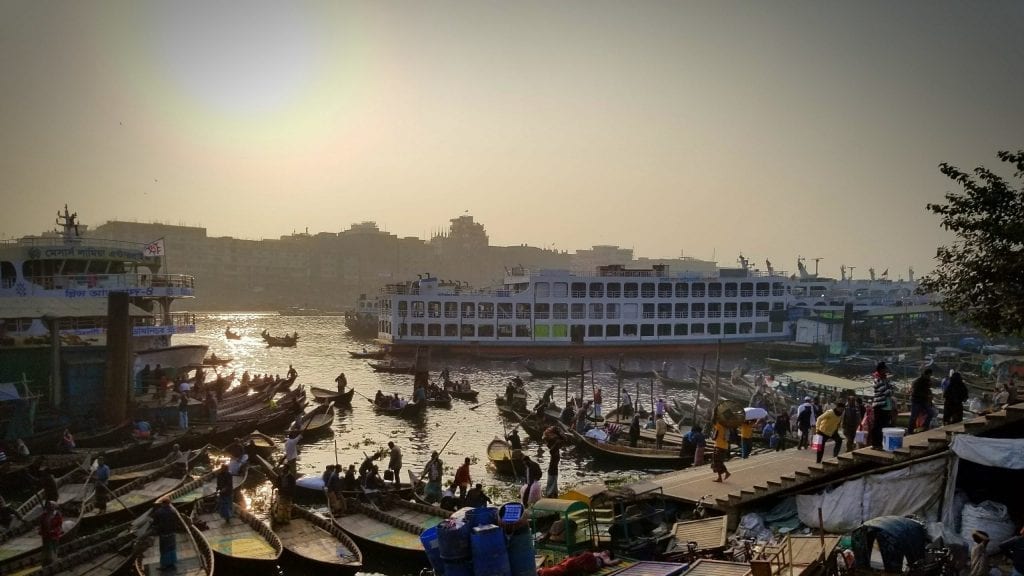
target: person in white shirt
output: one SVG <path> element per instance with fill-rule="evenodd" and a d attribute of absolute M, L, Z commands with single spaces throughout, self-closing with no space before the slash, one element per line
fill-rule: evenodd
<path fill-rule="evenodd" d="M 285 443 L 284 450 L 284 465 L 288 467 L 294 472 L 296 468 L 299 449 L 299 443 L 301 440 L 302 436 L 296 432 L 291 432 L 288 439 Z"/>

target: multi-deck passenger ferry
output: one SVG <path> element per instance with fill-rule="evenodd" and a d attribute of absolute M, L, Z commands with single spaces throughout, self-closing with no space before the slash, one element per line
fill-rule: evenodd
<path fill-rule="evenodd" d="M 717 274 L 671 273 L 666 265 L 644 269 L 630 269 L 620 265 L 602 266 L 593 275 L 581 275 L 565 270 L 511 270 L 500 287 L 473 291 L 460 284 L 443 283 L 432 277 L 383 287 L 379 300 L 378 339 L 393 351 L 428 345 L 432 350 L 471 353 L 472 349 L 533 354 L 589 351 L 609 353 L 673 349 L 691 350 L 718 346 L 735 347 L 749 342 L 793 339 L 794 323 L 807 310 L 840 309 L 852 302 L 855 310 L 910 303 L 915 297 L 911 285 L 875 280 L 875 289 L 843 287 L 838 281 L 753 270 L 745 264 L 738 268 L 720 268 Z"/>

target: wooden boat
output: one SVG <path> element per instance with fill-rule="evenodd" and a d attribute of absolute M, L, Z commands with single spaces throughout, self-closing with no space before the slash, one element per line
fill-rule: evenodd
<path fill-rule="evenodd" d="M 87 433 L 78 434 L 75 439 L 75 443 L 76 447 L 81 449 L 117 445 L 121 444 L 127 440 L 131 439 L 131 431 L 134 425 L 129 421 L 118 425 L 104 427 L 98 430 Z"/>
<path fill-rule="evenodd" d="M 595 461 L 613 464 L 621 468 L 642 469 L 679 469 L 692 465 L 692 459 L 686 459 L 680 458 L 678 449 L 670 449 L 636 448 L 624 445 L 612 443 L 600 443 L 591 438 L 582 436 L 573 429 L 570 433 L 577 444 L 585 449 L 594 457 Z"/>
<path fill-rule="evenodd" d="M 426 413 L 427 402 L 422 402 L 418 403 L 414 402 L 410 402 L 401 408 L 382 407 L 375 404 L 374 409 L 376 412 L 402 418 L 411 419 L 422 417 Z"/>
<path fill-rule="evenodd" d="M 477 400 L 479 392 L 478 390 L 453 390 L 448 393 L 453 397 L 462 400 L 474 402 Z"/>
<path fill-rule="evenodd" d="M 76 500 L 86 499 L 90 494 L 85 481 L 88 475 L 87 468 L 89 460 L 88 456 L 77 468 L 55 478 L 58 488 L 58 504 L 63 504 Z M 39 490 L 15 508 L 15 512 L 22 517 L 27 518 L 38 516 L 44 501 L 44 490 Z M 0 537 L 8 531 L 0 530 Z"/>
<path fill-rule="evenodd" d="M 778 372 L 792 370 L 806 370 L 813 371 L 822 369 L 824 366 L 820 360 L 816 359 L 787 359 L 765 358 L 765 362 L 767 363 L 770 370 L 776 373 Z"/>
<path fill-rule="evenodd" d="M 212 356 L 204 358 L 202 362 L 203 366 L 224 366 L 230 363 L 235 359 L 231 358 L 220 358 L 213 354 Z"/>
<path fill-rule="evenodd" d="M 83 526 L 93 526 L 118 518 L 129 515 L 134 511 L 150 507 L 162 495 L 174 490 L 184 482 L 187 472 L 183 463 L 173 462 L 162 467 L 145 476 L 127 483 L 111 491 L 109 495 L 105 511 L 100 511 L 96 506 L 95 497 L 85 502 L 82 510 Z"/>
<path fill-rule="evenodd" d="M 34 521 L 14 523 L 9 530 L 0 533 L 0 574 L 7 574 L 7 566 L 20 562 L 42 551 L 42 544 L 38 531 L 38 517 Z M 81 512 L 85 508 L 80 506 L 78 515 L 65 514 L 63 525 L 64 534 L 59 541 L 60 546 L 76 539 L 78 529 L 81 523 Z"/>
<path fill-rule="evenodd" d="M 184 521 L 177 508 L 172 503 L 171 507 L 178 520 L 178 529 L 175 534 L 177 560 L 174 570 L 161 570 L 160 565 L 159 539 L 154 536 L 142 541 L 139 552 L 133 563 L 135 576 L 150 576 L 168 574 L 187 576 L 210 576 L 214 575 L 215 561 L 214 554 L 208 543 L 193 524 Z"/>
<path fill-rule="evenodd" d="M 653 377 L 653 370 L 633 370 L 622 368 L 621 369 L 616 366 L 609 363 L 607 366 L 612 373 L 618 377 L 623 378 L 649 378 Z"/>
<path fill-rule="evenodd" d="M 664 373 L 654 369 L 652 372 L 655 378 L 661 383 L 663 387 L 669 387 L 686 389 L 691 390 L 696 390 L 698 385 L 696 378 L 684 378 L 678 379 L 669 377 Z"/>
<path fill-rule="evenodd" d="M 271 569 L 277 564 L 283 549 L 280 539 L 268 526 L 236 503 L 232 504 L 232 522 L 226 522 L 214 509 L 216 503 L 211 499 L 199 501 L 192 511 L 192 523 L 201 528 L 205 524 L 206 530 L 201 529 L 198 534 L 221 560 L 235 561 Z"/>
<path fill-rule="evenodd" d="M 567 369 L 559 370 L 546 369 L 538 367 L 531 361 L 527 361 L 523 366 L 534 378 L 569 378 L 579 376 L 590 372 L 590 369 L 578 370 Z"/>
<path fill-rule="evenodd" d="M 169 493 L 165 494 L 175 506 L 189 506 L 200 499 L 213 497 L 217 492 L 216 481 L 217 470 L 213 470 L 183 484 Z M 246 481 L 248 477 L 248 466 L 241 475 L 232 476 L 233 489 L 237 491 Z"/>
<path fill-rule="evenodd" d="M 415 375 L 417 372 L 416 367 L 412 365 L 401 365 L 374 363 L 372 362 L 368 364 L 375 372 L 386 373 Z"/>
<path fill-rule="evenodd" d="M 351 406 L 351 402 L 355 392 L 354 388 L 350 388 L 346 391 L 341 393 L 327 389 L 316 387 L 310 387 L 310 393 L 316 402 L 333 402 L 339 406 Z"/>
<path fill-rule="evenodd" d="M 131 561 L 135 537 L 127 523 L 91 535 L 72 539 L 58 547 L 58 561 L 43 567 L 43 554 L 41 550 L 19 560 L 0 565 L 0 573 L 10 576 L 80 576 L 100 574 L 112 574 L 120 570 Z"/>
<path fill-rule="evenodd" d="M 388 499 L 379 507 L 354 501 L 347 502 L 347 514 L 335 518 L 335 523 L 355 540 L 359 547 L 366 552 L 373 552 L 403 563 L 425 565 L 427 561 L 426 554 L 420 541 L 419 536 L 422 531 L 435 526 L 451 515 L 437 507 L 395 499 Z"/>
<path fill-rule="evenodd" d="M 375 350 L 373 351 L 363 351 L 361 352 L 349 351 L 349 355 L 353 358 L 358 359 L 382 359 L 387 357 L 387 351 L 383 350 Z"/>
<path fill-rule="evenodd" d="M 299 336 L 298 334 L 290 335 L 286 335 L 282 337 L 273 336 L 265 329 L 261 334 L 261 336 L 266 343 L 268 347 L 295 347 L 297 343 Z"/>
<path fill-rule="evenodd" d="M 243 439 L 244 446 L 254 445 L 257 453 L 264 458 L 270 458 L 277 449 L 277 442 L 270 436 L 261 432 L 257 429 Z"/>
<path fill-rule="evenodd" d="M 450 394 L 441 392 L 441 394 L 437 394 L 430 396 L 428 396 L 427 401 L 428 406 L 438 408 L 450 409 L 452 406 L 452 398 Z"/>
<path fill-rule="evenodd" d="M 522 462 L 523 458 L 523 454 L 521 450 L 512 450 L 508 442 L 497 437 L 488 444 L 487 453 L 487 457 L 498 473 L 520 477 L 525 477 L 525 464 Z"/>
<path fill-rule="evenodd" d="M 329 404 L 320 406 L 303 416 L 299 429 L 303 435 L 310 435 L 326 433 L 330 431 L 335 417 L 335 410 L 333 406 Z"/>
<path fill-rule="evenodd" d="M 286 524 L 274 523 L 273 529 L 280 539 L 285 550 L 304 561 L 317 564 L 319 568 L 328 570 L 332 573 L 354 574 L 362 567 L 363 557 L 361 551 L 354 541 L 330 519 L 322 517 L 299 506 L 292 504 L 291 522 Z"/>
<path fill-rule="evenodd" d="M 225 328 L 225 338 L 229 340 L 240 340 L 242 337 L 240 333 L 232 331 L 230 327 Z"/>

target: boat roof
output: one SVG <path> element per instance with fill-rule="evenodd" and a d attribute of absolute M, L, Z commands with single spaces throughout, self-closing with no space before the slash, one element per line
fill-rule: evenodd
<path fill-rule="evenodd" d="M 48 297 L 26 297 L 22 298 L 0 298 L 0 318 L 42 318 L 46 316 L 57 317 L 96 317 L 108 315 L 108 303 L 106 298 L 71 299 Z M 154 315 L 144 310 L 137 305 L 129 304 L 129 316 L 136 317 L 150 317 Z"/>
<path fill-rule="evenodd" d="M 852 390 L 859 390 L 870 386 L 871 384 L 859 381 L 808 371 L 791 371 L 784 373 L 791 378 L 793 382 L 806 382 L 811 384 L 839 389 Z"/>

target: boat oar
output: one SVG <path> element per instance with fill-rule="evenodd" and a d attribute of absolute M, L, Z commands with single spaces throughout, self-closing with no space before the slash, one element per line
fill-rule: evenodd
<path fill-rule="evenodd" d="M 361 397 L 367 400 L 369 403 L 374 404 L 373 400 L 372 400 L 361 393 L 357 390 L 353 388 L 352 390 Z"/>
<path fill-rule="evenodd" d="M 457 432 L 453 432 L 449 438 L 443 446 L 438 452 L 438 456 L 440 457 L 440 454 L 445 450 L 447 446 L 453 438 L 456 433 Z M 420 481 L 425 476 L 427 471 L 425 469 L 424 471 L 419 477 Z"/>
<path fill-rule="evenodd" d="M 489 404 L 492 402 L 496 402 L 497 400 L 497 396 L 493 399 L 483 403 L 479 403 L 471 407 L 470 406 L 470 410 L 475 410 L 482 406 Z"/>

